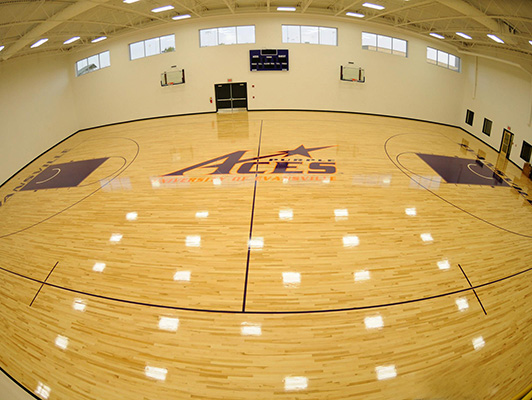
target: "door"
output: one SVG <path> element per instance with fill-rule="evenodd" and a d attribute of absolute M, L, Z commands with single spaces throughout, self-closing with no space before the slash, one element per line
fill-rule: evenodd
<path fill-rule="evenodd" d="M 216 102 L 217 110 L 224 109 L 244 108 L 247 109 L 247 83 L 243 82 L 244 83 L 233 83 L 215 84 L 215 90 Z"/>
<path fill-rule="evenodd" d="M 500 150 L 500 156 L 509 159 L 510 154 L 512 145 L 513 143 L 513 133 L 504 128 L 503 135 Z"/>

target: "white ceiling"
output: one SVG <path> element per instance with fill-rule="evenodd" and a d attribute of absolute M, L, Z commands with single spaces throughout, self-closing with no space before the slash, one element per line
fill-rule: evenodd
<path fill-rule="evenodd" d="M 33 54 L 67 52 L 91 45 L 91 40 L 101 36 L 112 38 L 147 27 L 178 23 L 171 18 L 180 14 L 189 14 L 194 18 L 240 14 L 278 13 L 277 6 L 296 6 L 296 13 L 312 15 L 323 15 L 347 19 L 346 12 L 356 12 L 365 14 L 364 20 L 424 35 L 434 32 L 444 36 L 444 41 L 452 44 L 461 50 L 506 60 L 517 63 L 532 73 L 532 20 L 532 0 L 367 0 L 386 7 L 380 11 L 363 6 L 364 0 L 144 0 L 129 4 L 120 0 L 15 0 L 0 2 L 0 46 L 6 46 L 0 53 L 0 61 Z M 174 5 L 174 10 L 156 13 L 150 10 L 163 5 Z M 31 45 L 41 38 L 48 38 L 48 42 L 32 50 Z M 495 33 L 505 44 L 498 44 L 486 35 Z M 64 45 L 65 40 L 78 35 L 81 39 L 69 45 Z M 471 36 L 471 41 L 458 36 L 455 32 L 461 32 Z"/>

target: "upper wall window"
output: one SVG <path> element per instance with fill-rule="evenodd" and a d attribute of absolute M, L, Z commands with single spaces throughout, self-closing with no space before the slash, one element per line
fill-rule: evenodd
<path fill-rule="evenodd" d="M 129 45 L 130 55 L 130 60 L 133 60 L 150 56 L 163 53 L 171 52 L 175 51 L 175 35 L 171 34 L 173 35 L 168 35 L 145 40 L 143 41 L 132 43 Z"/>
<path fill-rule="evenodd" d="M 282 25 L 282 43 L 301 43 L 316 44 L 337 46 L 337 28 L 322 27 L 314 26 L 284 25 Z"/>
<path fill-rule="evenodd" d="M 397 38 L 381 35 L 366 32 L 362 32 L 362 47 L 363 49 L 381 52 L 407 57 L 408 42 L 405 40 Z"/>
<path fill-rule="evenodd" d="M 461 65 L 461 61 L 459 57 L 427 46 L 427 62 L 441 66 L 455 71 L 460 72 Z"/>
<path fill-rule="evenodd" d="M 200 47 L 216 46 L 221 45 L 244 44 L 251 43 L 255 43 L 255 26 L 234 26 L 230 27 L 222 27 L 199 30 L 200 36 Z"/>
<path fill-rule="evenodd" d="M 110 66 L 110 54 L 109 50 L 104 52 L 100 53 L 78 61 L 76 63 L 76 76 L 80 76 L 89 72 L 92 72 Z"/>

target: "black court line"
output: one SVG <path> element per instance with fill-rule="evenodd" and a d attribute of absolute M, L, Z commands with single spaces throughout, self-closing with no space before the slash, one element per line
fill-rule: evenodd
<path fill-rule="evenodd" d="M 463 269 L 459 263 L 458 265 L 459 267 L 467 281 L 476 297 L 485 315 L 487 315 L 487 313 L 475 289 L 471 283 L 468 277 Z"/>
<path fill-rule="evenodd" d="M 254 187 L 252 206 L 249 235 L 248 243 L 248 247 L 246 267 L 246 273 L 245 278 L 243 298 L 242 307 L 242 312 L 245 312 L 249 272 L 250 257 L 251 253 L 250 242 L 252 238 L 253 228 L 254 214 L 256 197 L 256 193 L 258 181 L 258 168 L 260 156 L 261 143 L 263 123 L 263 120 L 261 120 L 259 139 L 258 150 L 256 162 L 255 178 Z"/>
<path fill-rule="evenodd" d="M 59 262 L 58 260 L 45 279 L 42 283 L 39 289 L 35 295 L 29 306 L 31 307 L 38 295 L 42 289 L 42 288 L 46 283 L 46 282 L 52 273 L 55 269 Z"/>
<path fill-rule="evenodd" d="M 364 306 L 316 310 L 272 311 L 241 311 L 192 308 L 142 302 L 100 295 L 82 291 L 38 280 L 10 270 L 0 267 L 0 270 L 25 279 L 48 286 L 49 287 L 94 298 L 118 302 L 127 304 L 182 311 L 202 312 L 207 313 L 234 314 L 280 315 L 317 314 L 352 311 L 374 309 L 407 304 L 436 299 L 485 287 L 516 277 L 532 271 L 532 267 L 498 279 L 478 285 L 421 298 L 417 298 L 403 301 Z"/>

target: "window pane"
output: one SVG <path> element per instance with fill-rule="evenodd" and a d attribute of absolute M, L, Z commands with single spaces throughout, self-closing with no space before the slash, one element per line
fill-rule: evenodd
<path fill-rule="evenodd" d="M 98 55 L 95 55 L 88 58 L 88 67 L 89 71 L 93 71 L 99 69 L 99 59 Z"/>
<path fill-rule="evenodd" d="M 448 66 L 449 62 L 449 54 L 438 50 L 438 65 L 444 66 Z"/>
<path fill-rule="evenodd" d="M 77 76 L 79 76 L 84 74 L 88 72 L 88 60 L 86 59 L 85 59 L 78 61 L 76 64 L 76 70 Z"/>
<path fill-rule="evenodd" d="M 169 35 L 167 36 L 162 36 L 160 39 L 161 53 L 170 52 L 175 51 L 175 35 Z"/>
<path fill-rule="evenodd" d="M 400 55 L 404 56 L 405 58 L 407 55 L 407 41 L 395 38 L 394 37 L 392 42 L 393 48 L 393 54 Z"/>
<path fill-rule="evenodd" d="M 377 39 L 377 43 L 378 51 L 382 52 L 391 53 L 392 45 L 392 38 L 387 36 L 379 35 L 378 35 Z"/>
<path fill-rule="evenodd" d="M 104 52 L 99 54 L 100 68 L 110 67 L 110 52 L 108 51 Z"/>
<path fill-rule="evenodd" d="M 319 43 L 323 45 L 332 45 L 336 46 L 337 44 L 337 29 L 335 28 L 330 28 L 320 27 L 319 30 Z"/>
<path fill-rule="evenodd" d="M 136 42 L 138 43 L 134 43 L 130 44 L 130 59 L 133 60 L 140 58 L 145 57 L 144 48 L 144 42 Z"/>
<path fill-rule="evenodd" d="M 251 43 L 255 43 L 255 26 L 238 26 L 237 29 L 237 43 L 240 44 Z"/>
<path fill-rule="evenodd" d="M 283 25 L 282 28 L 282 37 L 283 43 L 301 43 L 300 30 L 300 26 Z"/>
<path fill-rule="evenodd" d="M 376 50 L 377 42 L 377 36 L 378 35 L 370 33 L 364 32 L 362 34 L 362 44 L 363 48 L 371 50 Z"/>
<path fill-rule="evenodd" d="M 436 64 L 437 60 L 437 50 L 429 47 L 427 47 L 427 60 L 428 62 Z"/>
<path fill-rule="evenodd" d="M 200 30 L 200 47 L 210 46 L 214 46 L 218 45 L 218 30 L 215 28 L 211 28 L 213 29 L 208 29 Z"/>
<path fill-rule="evenodd" d="M 449 68 L 458 71 L 459 69 L 459 63 L 460 59 L 457 57 L 453 55 L 449 54 Z"/>
<path fill-rule="evenodd" d="M 227 45 L 236 44 L 236 27 L 220 27 L 222 28 L 218 28 L 218 37 L 219 39 L 218 44 L 223 45 Z"/>
<path fill-rule="evenodd" d="M 318 27 L 312 26 L 301 26 L 301 43 L 319 44 L 319 31 Z"/>
<path fill-rule="evenodd" d="M 150 56 L 158 54 L 160 54 L 160 39 L 158 38 L 152 38 L 154 39 L 149 39 L 145 41 L 145 46 L 146 56 Z"/>

